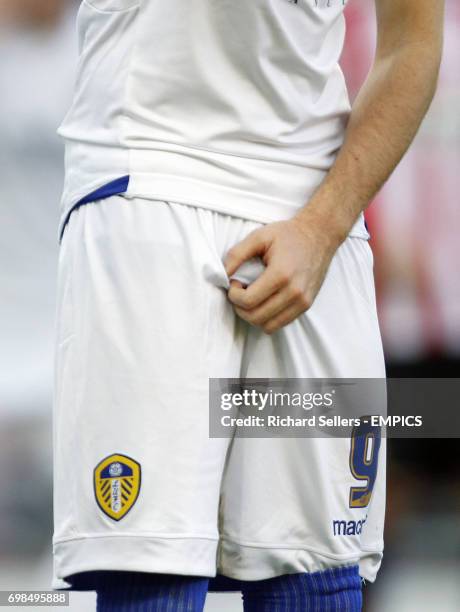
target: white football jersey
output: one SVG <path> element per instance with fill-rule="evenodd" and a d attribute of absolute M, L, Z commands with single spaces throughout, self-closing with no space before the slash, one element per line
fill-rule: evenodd
<path fill-rule="evenodd" d="M 167 200 L 197 206 L 263 223 L 290 218 L 309 198 L 331 166 L 342 142 L 350 108 L 345 81 L 338 62 L 343 46 L 345 26 L 341 0 L 83 0 L 78 19 L 80 58 L 74 101 L 59 131 L 66 141 L 66 181 L 62 205 L 62 226 L 73 206 L 88 194 L 121 177 L 130 178 L 125 196 Z M 351 233 L 368 238 L 362 215 Z"/>

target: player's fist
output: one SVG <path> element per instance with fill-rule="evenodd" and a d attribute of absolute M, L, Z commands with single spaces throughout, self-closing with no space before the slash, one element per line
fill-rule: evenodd
<path fill-rule="evenodd" d="M 228 252 L 225 261 L 226 272 L 231 277 L 243 262 L 259 255 L 266 267 L 260 277 L 246 288 L 239 281 L 231 281 L 228 297 L 240 317 L 252 324 L 261 327 L 266 333 L 271 334 L 294 320 L 311 307 L 324 279 L 331 260 L 339 243 L 330 236 L 324 220 L 313 215 L 303 215 L 302 221 L 296 218 L 286 221 L 273 223 L 256 230 L 235 246 Z"/>

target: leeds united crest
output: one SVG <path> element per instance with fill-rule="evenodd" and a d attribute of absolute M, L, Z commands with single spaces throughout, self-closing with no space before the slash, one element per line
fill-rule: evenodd
<path fill-rule="evenodd" d="M 124 517 L 133 506 L 137 499 L 139 494 L 141 481 L 141 467 L 139 463 L 127 456 L 120 454 L 113 454 L 102 460 L 96 467 L 94 471 L 94 489 L 97 502 L 102 511 L 113 520 L 118 521 Z"/>

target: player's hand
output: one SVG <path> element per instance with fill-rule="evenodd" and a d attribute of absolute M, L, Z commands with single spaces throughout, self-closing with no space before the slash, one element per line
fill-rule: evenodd
<path fill-rule="evenodd" d="M 327 220 L 313 215 L 304 215 L 301 222 L 297 217 L 287 221 L 273 223 L 256 230 L 235 246 L 227 254 L 224 265 L 230 278 L 242 264 L 253 257 L 260 256 L 266 267 L 265 271 L 252 283 L 246 288 L 238 281 L 232 280 L 228 294 L 237 314 L 251 324 L 261 327 L 269 335 L 293 321 L 301 314 L 311 307 L 324 279 L 331 260 L 341 241 L 331 235 L 331 226 L 327 227 Z"/>

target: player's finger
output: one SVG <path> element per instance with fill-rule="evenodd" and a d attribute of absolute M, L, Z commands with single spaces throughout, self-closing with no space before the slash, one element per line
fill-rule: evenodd
<path fill-rule="evenodd" d="M 262 328 L 265 333 L 269 335 L 279 330 L 287 325 L 291 323 L 306 311 L 296 303 L 290 306 L 274 317 L 263 324 Z"/>
<path fill-rule="evenodd" d="M 230 288 L 243 289 L 245 289 L 247 286 L 240 281 L 235 279 L 230 279 Z"/>
<path fill-rule="evenodd" d="M 265 333 L 270 334 L 280 329 L 295 320 L 304 311 L 296 304 L 291 304 L 291 305 L 283 309 L 273 317 L 262 323 L 257 323 L 256 317 L 254 317 L 252 312 L 235 306 L 234 309 L 238 316 L 247 322 L 258 327 L 261 327 Z"/>
<path fill-rule="evenodd" d="M 289 282 L 289 277 L 272 265 L 268 265 L 265 270 L 247 289 L 231 288 L 228 293 L 228 297 L 233 304 L 242 308 L 249 310 L 253 309 L 259 306 L 271 296 L 287 286 Z"/>
<path fill-rule="evenodd" d="M 256 230 L 250 234 L 244 239 L 229 250 L 226 255 L 224 264 L 228 277 L 232 276 L 241 265 L 246 261 L 257 256 L 261 256 L 265 253 L 267 246 L 263 230 Z"/>
<path fill-rule="evenodd" d="M 292 305 L 296 298 L 290 290 L 286 289 L 276 292 L 259 306 L 251 310 L 246 310 L 242 308 L 235 306 L 235 309 L 238 315 L 245 320 L 250 323 L 257 326 L 261 326 L 276 316 L 284 311 L 287 307 Z"/>

